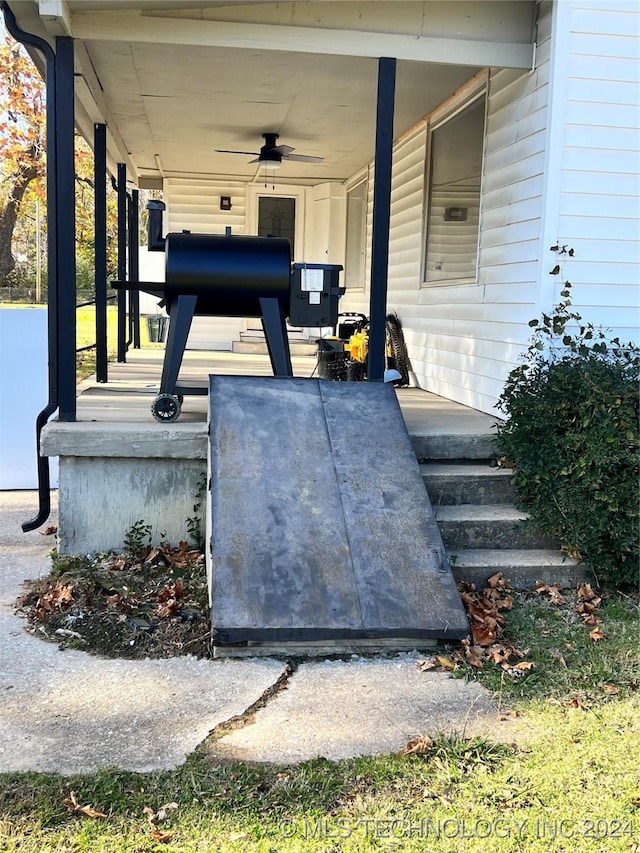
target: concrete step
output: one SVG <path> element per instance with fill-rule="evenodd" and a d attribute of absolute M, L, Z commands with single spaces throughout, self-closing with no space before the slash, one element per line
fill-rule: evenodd
<path fill-rule="evenodd" d="M 240 354 L 269 354 L 265 340 L 255 340 L 247 340 L 233 341 L 232 346 L 232 352 Z M 317 346 L 315 342 L 297 341 L 289 341 L 290 352 L 292 356 L 315 356 L 317 352 Z"/>
<path fill-rule="evenodd" d="M 420 465 L 420 470 L 433 506 L 470 504 L 489 505 L 514 504 L 516 500 L 516 494 L 512 479 L 512 471 L 490 466 L 488 462 L 451 464 L 443 463 L 426 463 Z"/>
<path fill-rule="evenodd" d="M 453 505 L 449 506 L 435 506 L 434 510 L 444 543 L 448 551 L 460 549 L 532 549 L 536 548 L 553 549 L 558 548 L 558 543 L 540 534 L 528 520 L 528 516 L 514 507 L 506 505 Z"/>
<path fill-rule="evenodd" d="M 486 461 L 497 456 L 496 437 L 494 433 L 472 432 L 467 433 L 463 432 L 419 432 L 412 430 L 408 423 L 413 449 L 419 461 L 429 463 L 441 461 L 451 462 L 470 461 Z"/>
<path fill-rule="evenodd" d="M 565 556 L 561 551 L 548 549 L 469 549 L 449 551 L 451 567 L 457 582 L 464 580 L 475 584 L 480 590 L 486 585 L 488 578 L 500 570 L 514 589 L 533 589 L 537 581 L 549 584 L 559 583 L 565 587 L 574 587 L 579 583 L 589 579 L 587 569 L 576 560 Z"/>

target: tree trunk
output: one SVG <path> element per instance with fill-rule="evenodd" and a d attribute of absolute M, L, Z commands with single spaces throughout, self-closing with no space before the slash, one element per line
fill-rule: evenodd
<path fill-rule="evenodd" d="M 0 286 L 5 285 L 7 276 L 14 270 L 16 262 L 11 250 L 13 233 L 20 205 L 30 182 L 36 178 L 40 172 L 38 165 L 31 163 L 20 166 L 9 191 L 4 208 L 0 212 Z"/>

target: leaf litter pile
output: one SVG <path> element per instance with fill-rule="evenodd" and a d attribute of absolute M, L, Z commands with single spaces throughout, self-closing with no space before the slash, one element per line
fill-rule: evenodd
<path fill-rule="evenodd" d="M 144 658 L 165 658 L 189 654 L 198 657 L 210 657 L 210 625 L 204 555 L 181 541 L 176 548 L 164 542 L 161 546 L 139 548 L 135 554 L 119 555 L 112 554 L 58 559 L 51 575 L 28 583 L 28 590 L 18 601 L 18 608 L 27 618 L 30 630 L 38 636 L 57 643 L 63 648 L 75 648 L 110 657 L 135 659 Z"/>
<path fill-rule="evenodd" d="M 486 587 L 479 592 L 474 584 L 463 581 L 458 584 L 458 590 L 466 611 L 470 626 L 471 638 L 462 640 L 460 648 L 447 655 L 436 655 L 417 662 L 421 672 L 436 669 L 454 671 L 466 664 L 478 670 L 482 670 L 487 662 L 497 665 L 504 673 L 514 679 L 522 678 L 535 669 L 535 662 L 526 659 L 530 654 L 530 649 L 519 649 L 503 637 L 506 624 L 504 612 L 513 609 L 514 597 L 508 581 L 500 571 L 488 579 Z M 601 627 L 602 619 L 596 614 L 602 599 L 588 583 L 581 583 L 576 590 L 576 612 L 586 626 L 592 627 L 589 636 L 591 640 L 597 641 L 607 638 Z M 548 585 L 538 581 L 532 595 L 547 596 L 550 605 L 560 607 L 568 603 L 559 584 Z"/>

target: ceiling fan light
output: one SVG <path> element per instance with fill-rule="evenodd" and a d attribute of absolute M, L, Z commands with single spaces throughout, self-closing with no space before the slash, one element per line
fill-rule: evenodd
<path fill-rule="evenodd" d="M 275 170 L 280 168 L 282 164 L 280 159 L 274 159 L 264 158 L 260 160 L 261 165 L 265 167 L 265 169 L 271 170 Z"/>

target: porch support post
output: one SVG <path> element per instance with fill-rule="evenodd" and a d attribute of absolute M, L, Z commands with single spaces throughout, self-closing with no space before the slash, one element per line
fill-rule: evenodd
<path fill-rule="evenodd" d="M 58 336 L 59 358 L 58 366 L 59 421 L 76 421 L 76 271 L 75 248 L 75 178 L 74 145 L 74 55 L 73 38 L 66 37 L 56 37 L 55 62 L 56 111 L 55 132 L 56 137 L 54 166 L 57 177 L 57 185 L 55 217 L 57 230 L 58 254 L 58 311 L 59 323 Z"/>
<path fill-rule="evenodd" d="M 127 218 L 126 164 L 118 162 L 117 167 L 117 253 L 118 281 L 123 282 L 127 281 Z M 127 334 L 127 295 L 125 289 L 119 289 L 117 296 L 117 362 L 126 362 Z"/>
<path fill-rule="evenodd" d="M 369 381 L 383 382 L 385 367 L 385 339 L 390 210 L 395 94 L 396 58 L 379 58 L 376 124 L 373 206 L 372 252 L 370 298 L 370 318 L 367 374 Z"/>
<path fill-rule="evenodd" d="M 128 263 L 129 281 L 139 281 L 139 190 L 133 189 L 129 198 L 128 245 Z M 129 340 L 136 349 L 140 349 L 140 290 L 130 290 L 129 295 L 129 319 L 130 329 Z"/>
<path fill-rule="evenodd" d="M 108 381 L 107 341 L 107 246 L 106 237 L 107 215 L 106 178 L 107 161 L 106 156 L 106 125 L 98 122 L 94 127 L 94 207 L 95 247 L 94 261 L 96 312 L 96 381 L 103 383 Z"/>

